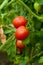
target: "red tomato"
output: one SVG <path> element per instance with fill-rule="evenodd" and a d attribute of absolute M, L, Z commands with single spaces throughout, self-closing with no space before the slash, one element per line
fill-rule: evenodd
<path fill-rule="evenodd" d="M 24 16 L 20 16 L 16 17 L 13 21 L 14 28 L 15 27 L 17 28 L 23 25 L 24 27 L 26 24 L 26 20 Z"/>
<path fill-rule="evenodd" d="M 21 40 L 17 40 L 17 41 L 16 45 L 19 50 L 23 49 L 25 46 Z"/>
<path fill-rule="evenodd" d="M 24 26 L 21 26 L 16 30 L 15 35 L 16 39 L 21 40 L 26 39 L 24 38 L 28 38 L 26 37 L 30 34 L 29 33 L 28 29 Z"/>

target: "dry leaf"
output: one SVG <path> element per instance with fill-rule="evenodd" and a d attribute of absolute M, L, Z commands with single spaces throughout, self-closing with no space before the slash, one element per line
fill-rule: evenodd
<path fill-rule="evenodd" d="M 0 28 L 0 35 L 4 33 L 3 30 L 3 28 Z"/>
<path fill-rule="evenodd" d="M 2 25 L 0 25 L 0 38 L 1 40 L 1 36 L 4 32 L 3 31 Z"/>
<path fill-rule="evenodd" d="M 13 24 L 9 24 L 9 26 L 14 27 Z"/>
<path fill-rule="evenodd" d="M 1 42 L 4 44 L 6 41 L 6 35 L 2 34 L 4 35 L 1 35 Z"/>

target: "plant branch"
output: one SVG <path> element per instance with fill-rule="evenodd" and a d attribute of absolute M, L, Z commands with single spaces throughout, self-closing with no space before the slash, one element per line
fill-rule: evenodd
<path fill-rule="evenodd" d="M 13 0 L 12 0 L 6 5 L 8 6 L 15 1 Z"/>
<path fill-rule="evenodd" d="M 31 13 L 33 16 L 42 21 L 43 21 L 43 17 L 38 16 L 33 12 L 31 10 L 23 1 L 19 0 L 18 0 L 18 4 L 19 3 L 23 4 L 21 5 L 25 7 L 27 11 Z"/>
<path fill-rule="evenodd" d="M 4 1 L 0 6 L 0 10 L 2 10 L 4 6 L 8 3 L 8 0 L 4 0 Z"/>
<path fill-rule="evenodd" d="M 40 53 L 33 56 L 30 60 L 30 61 L 36 57 L 39 57 L 42 53 L 43 55 L 43 51 L 40 52 Z"/>

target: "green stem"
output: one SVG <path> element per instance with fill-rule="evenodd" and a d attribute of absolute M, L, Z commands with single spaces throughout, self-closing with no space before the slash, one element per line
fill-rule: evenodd
<path fill-rule="evenodd" d="M 3 19 L 6 15 L 8 16 L 12 14 L 13 12 L 15 15 L 16 17 L 16 15 L 13 9 L 12 10 L 8 11 L 10 12 L 4 13 Z M 16 4 L 16 3 L 15 2 L 15 4 Z M 8 13 L 9 13 L 9 14 L 8 15 Z"/>
<path fill-rule="evenodd" d="M 15 1 L 13 0 L 12 0 L 6 5 L 8 6 Z"/>
<path fill-rule="evenodd" d="M 36 58 L 34 57 L 39 57 L 42 53 L 43 55 L 43 51 L 40 52 L 40 53 L 33 56 L 30 60 L 31 63 L 32 59 Z"/>
<path fill-rule="evenodd" d="M 19 0 L 18 0 L 18 4 L 19 3 L 23 4 L 21 5 L 25 7 L 27 11 L 31 13 L 33 16 L 42 21 L 43 21 L 43 17 L 38 16 L 33 12 L 31 10 L 23 1 Z"/>
<path fill-rule="evenodd" d="M 43 55 L 43 51 L 41 52 L 40 53 L 35 55 L 35 56 L 32 57 L 32 59 L 41 55 L 42 53 Z"/>
<path fill-rule="evenodd" d="M 12 10 L 8 11 L 10 12 L 4 13 L 3 14 L 3 19 L 7 14 L 7 16 L 12 15 L 10 14 L 14 12 L 14 10 L 13 8 Z M 7 6 L 11 4 L 11 0 L 7 5 Z M 17 2 L 15 2 L 14 4 L 15 6 Z M 0 17 L 1 20 L 2 18 L 2 17 Z M 9 14 L 8 15 L 8 13 L 9 13 Z M 14 14 L 15 14 L 16 13 L 14 13 Z"/>
<path fill-rule="evenodd" d="M 0 10 L 2 10 L 4 6 L 8 3 L 8 0 L 4 0 L 4 1 L 0 6 Z"/>
<path fill-rule="evenodd" d="M 31 60 L 32 56 L 34 48 L 32 47 L 30 57 Z"/>

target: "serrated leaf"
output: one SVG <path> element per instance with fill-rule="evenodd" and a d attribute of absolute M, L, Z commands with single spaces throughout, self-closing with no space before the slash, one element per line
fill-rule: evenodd
<path fill-rule="evenodd" d="M 9 28 L 11 27 L 7 28 L 6 29 L 4 32 L 6 34 L 8 34 L 16 31 L 16 29 L 14 28 Z"/>

